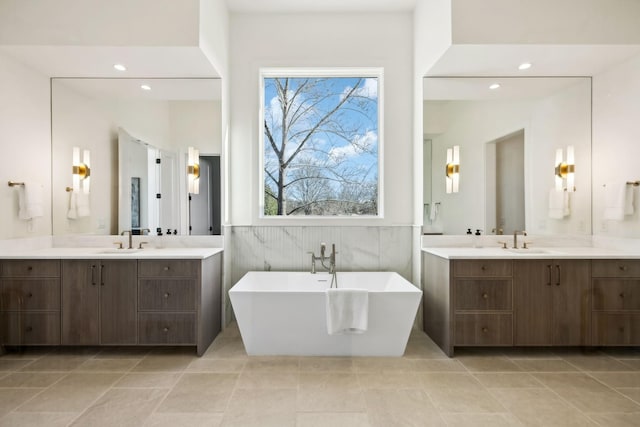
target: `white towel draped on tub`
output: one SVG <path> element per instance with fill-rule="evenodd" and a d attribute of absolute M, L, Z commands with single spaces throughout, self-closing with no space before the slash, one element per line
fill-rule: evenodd
<path fill-rule="evenodd" d="M 570 214 L 569 197 L 569 192 L 562 190 L 559 191 L 552 187 L 549 192 L 549 204 L 548 217 L 555 219 L 562 219 Z"/>
<path fill-rule="evenodd" d="M 44 215 L 42 186 L 39 184 L 26 184 L 18 187 L 19 214 L 19 218 L 25 220 L 29 220 L 33 218 L 40 217 Z"/>
<path fill-rule="evenodd" d="M 326 306 L 327 330 L 329 335 L 342 334 L 358 334 L 366 332 L 368 325 L 368 291 L 365 289 L 326 289 Z"/>
<path fill-rule="evenodd" d="M 624 215 L 631 215 L 634 213 L 633 200 L 633 189 L 631 185 L 627 185 L 625 180 L 621 182 L 613 183 L 607 183 L 605 187 L 605 206 L 604 219 L 624 221 Z"/>

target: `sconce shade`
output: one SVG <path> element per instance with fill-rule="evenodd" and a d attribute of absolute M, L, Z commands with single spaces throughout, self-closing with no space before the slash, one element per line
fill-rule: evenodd
<path fill-rule="evenodd" d="M 193 147 L 188 147 L 188 162 L 187 166 L 188 188 L 188 192 L 194 194 L 199 194 L 199 179 L 200 175 L 199 156 L 199 150 Z"/>
<path fill-rule="evenodd" d="M 90 191 L 90 154 L 89 150 L 84 150 L 82 162 L 80 158 L 80 147 L 73 147 L 72 156 L 72 187 L 74 192 L 79 192 L 82 184 L 83 192 L 88 195 Z"/>
<path fill-rule="evenodd" d="M 445 172 L 446 176 L 446 193 L 457 193 L 459 190 L 460 162 L 459 159 L 459 146 L 455 146 L 452 148 L 447 149 L 447 160 Z"/>
<path fill-rule="evenodd" d="M 557 191 L 561 191 L 565 190 L 569 192 L 576 192 L 575 183 L 575 152 L 573 146 L 568 146 L 567 149 L 566 163 L 563 159 L 563 151 L 561 148 L 556 150 L 555 169 L 555 187 Z M 564 181 L 566 178 L 566 187 L 564 187 L 565 182 Z"/>

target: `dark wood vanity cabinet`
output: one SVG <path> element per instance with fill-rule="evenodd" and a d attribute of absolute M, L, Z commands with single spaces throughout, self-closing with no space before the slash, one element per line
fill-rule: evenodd
<path fill-rule="evenodd" d="M 0 344 L 13 345 L 60 345 L 60 260 L 5 260 L 0 263 Z"/>
<path fill-rule="evenodd" d="M 512 345 L 513 341 L 512 270 L 511 262 L 507 260 L 489 260 L 477 261 L 453 261 L 453 297 L 455 334 L 454 345 L 463 346 L 501 346 Z"/>
<path fill-rule="evenodd" d="M 136 295 L 137 275 L 137 260 L 62 260 L 62 344 L 69 345 L 129 345 L 137 343 L 136 317 L 137 303 Z"/>
<path fill-rule="evenodd" d="M 592 325 L 592 339 L 594 345 L 611 346 L 640 346 L 640 260 L 593 260 L 592 265 L 593 312 Z"/>
<path fill-rule="evenodd" d="M 82 259 L 44 260 L 0 260 L 0 345 L 195 345 L 198 356 L 203 354 L 222 328 L 222 252 L 204 259 Z"/>
<path fill-rule="evenodd" d="M 423 251 L 423 285 L 424 331 L 451 357 L 456 346 L 582 346 L 591 344 L 591 260 L 462 259 L 449 260 Z"/>
<path fill-rule="evenodd" d="M 590 260 L 555 260 L 514 260 L 514 301 L 515 311 L 514 344 L 518 346 L 582 346 L 590 344 L 590 318 L 591 314 L 590 301 Z"/>

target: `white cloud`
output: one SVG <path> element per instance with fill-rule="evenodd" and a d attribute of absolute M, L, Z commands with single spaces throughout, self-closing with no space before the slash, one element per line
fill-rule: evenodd
<path fill-rule="evenodd" d="M 377 99 L 378 95 L 378 83 L 376 78 L 365 78 L 363 84 L 354 92 L 354 96 L 364 97 L 372 99 Z M 341 96 L 343 100 L 347 93 L 352 90 L 352 87 L 346 87 Z"/>
<path fill-rule="evenodd" d="M 377 133 L 373 131 L 368 131 L 363 135 L 356 135 L 353 139 L 351 143 L 343 146 L 330 148 L 328 155 L 330 159 L 336 162 L 341 160 L 345 160 L 345 158 L 352 157 L 370 151 L 372 147 L 376 144 L 378 140 Z"/>

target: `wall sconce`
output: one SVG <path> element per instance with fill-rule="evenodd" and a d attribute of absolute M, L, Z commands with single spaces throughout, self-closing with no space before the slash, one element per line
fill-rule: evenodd
<path fill-rule="evenodd" d="M 188 181 L 188 192 L 194 194 L 199 194 L 199 179 L 200 175 L 199 156 L 199 150 L 193 147 L 188 147 L 188 163 L 187 167 Z"/>
<path fill-rule="evenodd" d="M 81 183 L 84 194 L 89 194 L 90 190 L 90 154 L 89 150 L 83 150 L 83 160 L 80 159 L 80 147 L 73 147 L 73 168 L 72 166 L 73 191 L 78 192 L 80 191 Z"/>
<path fill-rule="evenodd" d="M 459 150 L 459 146 L 455 146 L 452 148 L 448 148 L 447 151 L 446 176 L 446 193 L 457 193 L 459 190 L 459 177 L 460 171 Z"/>
<path fill-rule="evenodd" d="M 565 190 L 569 192 L 576 192 L 575 183 L 575 155 L 573 146 L 568 146 L 566 152 L 566 161 L 563 161 L 563 151 L 561 148 L 556 150 L 555 169 L 555 187 L 557 191 L 561 191 Z M 566 178 L 566 187 L 563 185 Z"/>

